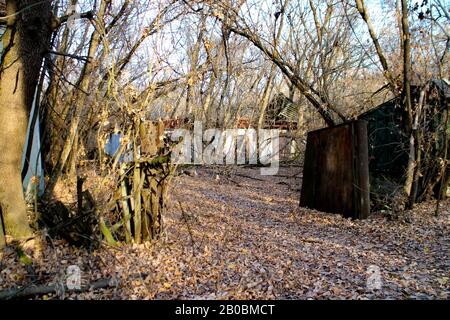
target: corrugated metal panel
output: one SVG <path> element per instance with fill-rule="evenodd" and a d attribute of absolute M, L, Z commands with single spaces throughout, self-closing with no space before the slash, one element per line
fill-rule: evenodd
<path fill-rule="evenodd" d="M 22 171 L 23 187 L 26 192 L 26 197 L 34 188 L 38 187 L 38 194 L 42 195 L 44 191 L 44 175 L 42 163 L 40 133 L 40 123 L 38 114 L 34 115 L 37 117 L 33 125 L 32 119 L 35 112 L 38 113 L 38 93 L 36 89 L 28 125 L 26 143 L 25 141 L 24 150 L 22 158 Z M 31 143 L 31 149 L 27 152 Z M 37 180 L 39 184 L 36 184 Z"/>
<path fill-rule="evenodd" d="M 6 29 L 4 27 L 0 26 L 0 62 L 1 64 L 1 59 L 3 48 L 2 38 L 4 33 Z"/>

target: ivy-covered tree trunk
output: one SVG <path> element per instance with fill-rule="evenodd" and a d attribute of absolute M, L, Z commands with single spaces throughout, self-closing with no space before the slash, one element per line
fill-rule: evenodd
<path fill-rule="evenodd" d="M 26 206 L 23 193 L 21 174 L 21 162 L 29 115 L 33 101 L 43 57 L 48 48 L 51 32 L 51 10 L 50 1 L 30 0 L 6 0 L 6 30 L 2 38 L 2 52 L 0 70 L 0 126 L 1 130 L 0 141 L 0 207 L 5 233 L 15 238 L 25 238 L 31 235 L 31 230 L 28 224 Z"/>

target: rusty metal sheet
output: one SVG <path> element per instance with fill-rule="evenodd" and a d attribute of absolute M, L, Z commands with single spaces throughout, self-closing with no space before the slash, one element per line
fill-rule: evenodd
<path fill-rule="evenodd" d="M 325 212 L 340 213 L 346 217 L 359 218 L 366 218 L 370 212 L 369 189 L 368 153 L 367 142 L 367 125 L 365 121 L 358 120 L 330 128 L 321 129 L 308 133 L 301 195 L 300 206 L 314 209 Z"/>

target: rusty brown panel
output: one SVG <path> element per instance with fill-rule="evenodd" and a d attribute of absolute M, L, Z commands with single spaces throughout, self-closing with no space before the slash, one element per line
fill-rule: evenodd
<path fill-rule="evenodd" d="M 364 219 L 368 217 L 370 212 L 370 193 L 368 149 L 368 138 L 367 121 L 354 121 L 353 126 L 354 136 L 353 140 L 354 166 L 354 193 L 355 191 L 354 200 L 355 201 L 354 208 L 354 214 L 355 218 Z"/>
<path fill-rule="evenodd" d="M 368 193 L 365 187 L 368 183 L 367 150 L 367 130 L 364 132 L 365 124 L 362 120 L 308 133 L 300 205 L 306 207 L 325 212 L 338 213 L 348 217 L 367 217 Z M 360 187 L 359 183 L 364 183 L 364 189 Z M 366 140 L 361 143 L 358 139 Z"/>

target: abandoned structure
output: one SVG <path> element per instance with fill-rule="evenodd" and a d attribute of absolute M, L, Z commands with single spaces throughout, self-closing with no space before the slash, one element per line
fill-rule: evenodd
<path fill-rule="evenodd" d="M 409 159 L 411 132 L 407 132 L 407 114 L 402 106 L 400 98 L 394 98 L 359 116 L 357 120 L 332 127 L 309 132 L 305 156 L 304 173 L 300 205 L 327 212 L 340 213 L 347 217 L 364 218 L 368 216 L 371 205 L 376 207 L 381 192 L 386 197 L 392 197 L 397 191 L 402 189 L 406 179 Z M 450 155 L 448 151 L 450 133 L 449 116 L 450 96 L 449 83 L 443 80 L 434 80 L 423 86 L 412 86 L 412 92 L 415 108 L 415 123 L 413 128 L 416 140 L 416 166 L 417 178 L 413 188 L 415 203 L 434 197 L 445 197 L 450 179 Z"/>
<path fill-rule="evenodd" d="M 271 100 L 268 106 L 265 114 L 264 123 L 265 127 L 268 127 L 272 128 L 276 127 L 280 129 L 293 130 L 297 129 L 297 125 L 298 111 L 299 107 L 293 100 L 286 96 L 282 93 L 277 93 Z"/>
<path fill-rule="evenodd" d="M 422 152 L 419 168 L 421 177 L 418 182 L 416 198 L 419 202 L 433 196 L 437 198 L 441 184 L 439 177 L 442 170 L 439 159 L 450 158 L 450 154 L 447 150 L 450 131 L 448 117 L 450 98 L 449 84 L 444 80 L 432 80 L 425 87 L 413 86 L 412 91 L 414 103 L 421 108 L 417 126 L 425 148 Z M 400 185 L 405 181 L 409 154 L 409 140 L 410 136 L 407 132 L 406 124 L 407 115 L 398 98 L 394 98 L 359 116 L 359 119 L 368 121 L 369 172 L 374 185 L 388 179 Z M 450 173 L 448 163 L 444 177 L 443 185 L 448 186 Z M 424 94 L 423 105 L 419 106 L 421 90 Z M 445 194 L 446 186 L 443 191 Z"/>
<path fill-rule="evenodd" d="M 303 172 L 303 180 L 301 192 L 300 206 L 316 209 L 324 212 L 339 213 L 346 217 L 362 219 L 367 217 L 370 211 L 368 154 L 367 141 L 367 122 L 359 120 L 328 128 L 319 129 L 308 133 Z"/>

